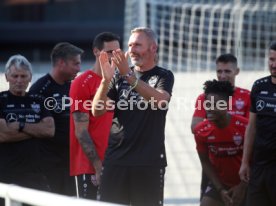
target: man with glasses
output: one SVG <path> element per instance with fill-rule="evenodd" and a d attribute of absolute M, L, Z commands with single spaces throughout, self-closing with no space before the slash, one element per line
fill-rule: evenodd
<path fill-rule="evenodd" d="M 111 111 L 96 119 L 92 114 L 91 109 L 93 99 L 102 79 L 102 75 L 99 60 L 100 52 L 104 51 L 108 54 L 110 62 L 112 55 L 112 51 L 116 50 L 120 48 L 120 38 L 115 34 L 108 32 L 103 32 L 96 36 L 93 42 L 93 53 L 96 57 L 96 61 L 92 69 L 86 71 L 74 80 L 71 86 L 70 95 L 72 103 L 70 117 L 70 172 L 71 176 L 75 176 L 76 182 L 76 187 L 78 191 L 78 196 L 83 198 L 96 199 L 97 191 L 100 179 L 100 175 L 102 167 L 102 162 L 107 145 L 113 114 Z"/>

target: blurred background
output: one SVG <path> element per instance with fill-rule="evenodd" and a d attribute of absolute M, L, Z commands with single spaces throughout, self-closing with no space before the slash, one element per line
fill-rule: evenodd
<path fill-rule="evenodd" d="M 105 31 L 110 31 L 116 33 L 121 36 L 123 35 L 124 21 L 124 0 L 47 0 L 0 0 L 0 59 L 1 63 L 6 62 L 9 56 L 19 53 L 27 57 L 30 61 L 34 62 L 49 61 L 49 57 L 50 51 L 58 41 L 68 41 L 80 47 L 85 50 L 83 61 L 94 58 L 91 51 L 93 38 L 100 32 Z"/>
<path fill-rule="evenodd" d="M 50 51 L 57 42 L 68 41 L 84 49 L 83 61 L 94 59 L 91 53 L 91 44 L 96 34 L 103 31 L 110 31 L 116 33 L 122 37 L 122 46 L 126 49 L 130 30 L 137 26 L 147 26 L 152 28 L 157 34 L 159 38 L 159 64 L 174 71 L 201 71 L 214 69 L 214 60 L 219 54 L 227 52 L 233 53 L 238 57 L 241 69 L 246 70 L 263 70 L 265 66 L 266 49 L 271 41 L 275 39 L 276 23 L 276 7 L 275 0 L 99 0 L 0 0 L 0 63 L 6 62 L 8 57 L 19 52 L 33 62 L 43 62 L 48 61 Z"/>

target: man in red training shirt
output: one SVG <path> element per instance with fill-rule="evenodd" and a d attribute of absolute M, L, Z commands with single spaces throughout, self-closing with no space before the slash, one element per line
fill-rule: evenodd
<path fill-rule="evenodd" d="M 103 116 L 97 118 L 92 115 L 91 108 L 94 97 L 102 79 L 102 75 L 99 60 L 100 52 L 104 51 L 108 54 L 108 58 L 111 59 L 113 51 L 120 48 L 120 40 L 119 36 L 110 32 L 102 32 L 96 36 L 93 42 L 93 53 L 96 58 L 96 61 L 93 68 L 86 71 L 77 77 L 72 83 L 70 91 L 70 95 L 72 103 L 70 117 L 70 175 L 75 177 L 76 180 L 77 196 L 82 198 L 91 199 L 96 199 L 98 186 L 100 182 L 100 175 L 102 168 L 102 162 L 108 143 L 108 139 L 113 117 L 113 111 L 106 112 Z"/>
<path fill-rule="evenodd" d="M 229 108 L 229 113 L 249 118 L 250 104 L 250 91 L 246 89 L 238 87 L 235 86 L 235 79 L 238 74 L 239 74 L 239 70 L 238 66 L 237 59 L 234 55 L 230 54 L 221 54 L 216 60 L 216 69 L 217 77 L 218 81 L 229 81 L 234 88 L 234 92 L 232 98 L 231 105 Z M 197 97 L 197 99 L 195 105 L 195 109 L 192 120 L 191 127 L 192 131 L 192 133 L 195 126 L 206 118 L 206 112 L 203 106 L 203 104 L 205 97 L 204 92 Z"/>
<path fill-rule="evenodd" d="M 239 72 L 238 64 L 237 59 L 233 54 L 226 53 L 219 56 L 216 60 L 216 72 L 218 81 L 229 81 L 234 88 L 234 93 L 231 99 L 231 103 L 228 110 L 229 113 L 249 118 L 250 102 L 250 91 L 239 87 L 235 87 L 235 79 Z M 199 123 L 206 119 L 206 112 L 204 108 L 203 103 L 205 99 L 205 94 L 203 93 L 198 96 L 196 101 L 194 114 L 193 115 L 191 125 L 192 133 L 194 133 L 194 127 Z M 201 191 L 201 197 L 207 186 L 208 180 L 205 174 L 202 172 Z"/>
<path fill-rule="evenodd" d="M 231 205 L 239 206 L 243 204 L 247 186 L 246 183 L 240 181 L 239 174 L 238 174 L 241 163 L 245 130 L 248 122 L 246 118 L 236 115 L 229 114 L 227 110 L 228 106 L 229 97 L 233 95 L 233 87 L 230 82 L 213 80 L 205 82 L 204 92 L 205 96 L 205 107 L 207 119 L 197 125 L 194 129 L 197 150 L 202 166 L 204 172 L 210 180 L 206 189 L 203 193 L 201 204 L 203 206 L 212 206 Z"/>

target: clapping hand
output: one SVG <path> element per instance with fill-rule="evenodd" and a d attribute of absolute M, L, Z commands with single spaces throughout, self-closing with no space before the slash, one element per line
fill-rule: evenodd
<path fill-rule="evenodd" d="M 109 61 L 108 54 L 106 52 L 102 51 L 101 52 L 99 58 L 100 65 L 103 79 L 107 81 L 111 81 L 112 78 L 114 74 L 115 70 L 115 65 L 113 61 L 111 61 L 111 65 Z"/>
<path fill-rule="evenodd" d="M 129 70 L 128 59 L 128 52 L 124 53 L 121 49 L 116 49 L 118 50 L 113 51 L 113 57 L 111 58 L 114 63 L 117 67 L 118 68 L 121 75 L 125 75 L 129 72 L 130 68 Z"/>

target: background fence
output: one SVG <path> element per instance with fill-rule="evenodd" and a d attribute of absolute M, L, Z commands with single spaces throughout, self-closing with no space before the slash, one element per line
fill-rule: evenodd
<path fill-rule="evenodd" d="M 147 26 L 153 29 L 157 34 L 159 38 L 159 64 L 174 71 L 194 71 L 211 70 L 215 68 L 215 60 L 217 56 L 223 53 L 234 53 L 238 58 L 240 68 L 244 70 L 264 70 L 267 66 L 266 57 L 267 53 L 267 49 L 271 41 L 276 40 L 276 7 L 275 0 L 126 0 L 125 12 L 124 47 L 126 48 L 129 35 L 132 28 L 138 26 Z"/>

